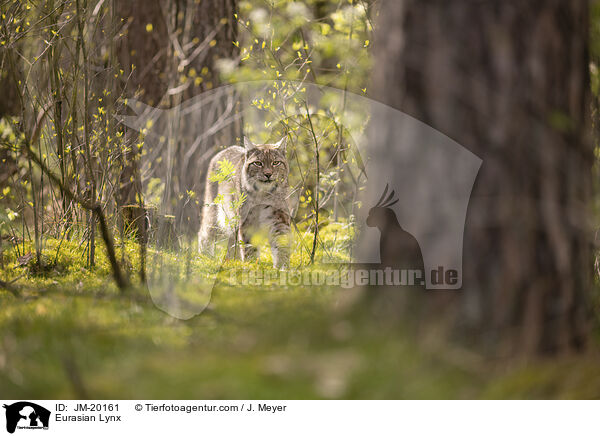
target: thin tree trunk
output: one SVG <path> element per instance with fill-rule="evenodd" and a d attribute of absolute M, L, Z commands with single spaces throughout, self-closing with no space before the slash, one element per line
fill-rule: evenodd
<path fill-rule="evenodd" d="M 84 95 L 83 103 L 84 107 L 83 115 L 85 164 L 87 172 L 86 180 L 90 186 L 86 187 L 86 192 L 88 201 L 93 204 L 96 202 L 96 181 L 94 175 L 94 158 L 91 151 L 89 119 L 89 87 L 88 60 L 83 25 L 84 21 L 84 17 L 87 12 L 87 2 L 81 5 L 80 0 L 76 0 L 76 8 L 78 20 L 78 38 L 82 41 L 80 46 L 82 55 L 83 69 Z M 92 213 L 90 216 L 89 226 L 90 230 L 89 239 L 89 267 L 95 267 L 95 242 L 96 216 Z"/>

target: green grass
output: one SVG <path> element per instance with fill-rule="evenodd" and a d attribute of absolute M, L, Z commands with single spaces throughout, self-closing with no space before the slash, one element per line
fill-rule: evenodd
<path fill-rule="evenodd" d="M 99 244 L 97 265 L 92 272 L 85 268 L 83 250 L 75 241 L 62 243 L 57 265 L 40 276 L 27 271 L 29 267 L 18 267 L 15 254 L 6 249 L 1 277 L 6 281 L 22 276 L 14 284 L 22 289 L 19 297 L 0 289 L 0 396 L 4 398 L 88 398 L 101 399 L 126 398 L 262 398 L 266 399 L 335 398 L 600 398 L 600 365 L 593 351 L 581 357 L 510 367 L 480 360 L 463 350 L 447 344 L 428 345 L 426 339 L 417 344 L 401 325 L 384 320 L 352 304 L 353 291 L 324 287 L 238 287 L 228 280 L 227 269 L 239 266 L 235 261 L 226 263 L 224 273 L 213 290 L 207 310 L 188 320 L 176 319 L 158 309 L 143 288 L 138 285 L 122 296 L 112 282 L 109 267 Z M 138 261 L 136 245 L 128 241 L 126 247 L 130 273 L 134 276 Z M 213 268 L 205 258 L 194 258 L 193 276 Z M 58 241 L 48 240 L 44 253 L 47 259 L 54 259 Z M 267 257 L 247 268 L 270 269 Z M 297 254 L 292 267 L 298 267 L 301 260 Z M 324 232 L 324 240 L 331 240 L 333 234 Z"/>

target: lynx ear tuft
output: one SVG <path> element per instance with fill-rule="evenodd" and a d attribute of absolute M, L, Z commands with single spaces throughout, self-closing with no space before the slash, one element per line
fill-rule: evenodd
<path fill-rule="evenodd" d="M 244 136 L 244 148 L 245 146 L 246 150 L 250 150 L 254 148 L 255 148 L 255 146 L 250 140 L 248 137 Z"/>
<path fill-rule="evenodd" d="M 281 140 L 274 144 L 273 143 L 273 147 L 279 149 L 284 153 L 286 152 L 287 142 L 287 136 L 284 136 Z"/>

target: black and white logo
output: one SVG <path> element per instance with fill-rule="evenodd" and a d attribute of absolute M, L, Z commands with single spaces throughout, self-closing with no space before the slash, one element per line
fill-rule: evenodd
<path fill-rule="evenodd" d="M 48 429 L 51 412 L 43 407 L 31 402 L 22 401 L 7 405 L 2 405 L 6 410 L 6 429 L 10 434 L 14 433 L 16 429 L 25 429 L 29 430 L 42 429 L 46 430 Z"/>

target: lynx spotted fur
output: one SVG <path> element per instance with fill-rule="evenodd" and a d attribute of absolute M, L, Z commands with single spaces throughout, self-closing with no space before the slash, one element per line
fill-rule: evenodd
<path fill-rule="evenodd" d="M 209 164 L 199 237 L 199 248 L 201 252 L 212 254 L 219 234 L 223 234 L 228 237 L 228 256 L 232 255 L 237 240 L 241 260 L 250 260 L 256 257 L 257 249 L 251 243 L 251 236 L 260 228 L 265 226 L 268 230 L 274 268 L 286 268 L 289 264 L 289 254 L 290 217 L 287 203 L 288 187 L 288 163 L 286 157 L 286 138 L 274 144 L 255 145 L 244 137 L 244 147 L 236 146 L 228 147 L 214 156 Z M 218 171 L 225 159 L 233 164 L 236 172 L 229 179 L 218 182 L 210 181 L 210 175 Z M 246 197 L 239 210 L 233 210 L 233 206 L 240 197 Z M 237 225 L 231 225 L 233 217 L 238 217 Z M 221 200 L 217 204 L 215 200 L 218 196 Z M 237 226 L 237 236 L 234 230 Z"/>

